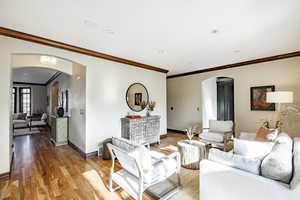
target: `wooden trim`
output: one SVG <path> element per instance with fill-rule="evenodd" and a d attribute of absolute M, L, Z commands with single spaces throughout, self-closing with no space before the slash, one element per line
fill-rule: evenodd
<path fill-rule="evenodd" d="M 81 157 L 85 158 L 85 153 L 78 147 L 68 140 L 68 145 L 80 154 Z"/>
<path fill-rule="evenodd" d="M 260 63 L 283 59 L 300 56 L 300 51 L 295 51 L 297 52 L 293 52 L 279 55 L 261 58 L 256 59 L 237 63 L 220 66 L 208 68 L 206 69 L 193 71 L 191 72 L 184 73 L 168 76 L 167 75 L 167 79 L 185 76 L 202 73 L 214 71 L 221 70 L 238 67 Z"/>
<path fill-rule="evenodd" d="M 61 72 L 56 72 L 45 84 L 46 86 L 56 79 L 57 78 L 63 73 Z"/>
<path fill-rule="evenodd" d="M 85 155 L 85 159 L 94 157 L 98 155 L 98 152 L 96 151 L 94 152 L 86 153 Z"/>
<path fill-rule="evenodd" d="M 10 37 L 28 41 L 45 45 L 70 51 L 95 57 L 112 61 L 125 64 L 131 65 L 137 67 L 155 71 L 166 73 L 168 72 L 168 70 L 148 65 L 133 61 L 122 58 L 117 57 L 99 52 L 79 47 L 64 43 L 37 36 L 14 30 L 2 27 L 0 27 L 0 35 L 2 35 Z"/>
<path fill-rule="evenodd" d="M 40 83 L 36 83 L 22 82 L 13 82 L 13 84 L 20 85 L 32 85 L 43 86 L 47 86 L 44 84 Z"/>
<path fill-rule="evenodd" d="M 167 129 L 168 133 L 169 131 L 172 132 L 185 134 L 185 132 L 181 130 L 169 129 Z"/>
<path fill-rule="evenodd" d="M 88 153 L 83 152 L 81 149 L 74 144 L 68 140 L 68 145 L 80 154 L 81 157 L 85 159 L 97 156 L 98 152 L 97 151 Z"/>
<path fill-rule="evenodd" d="M 6 172 L 8 173 L 4 173 L 0 174 L 0 183 L 2 183 L 10 179 L 10 172 Z"/>

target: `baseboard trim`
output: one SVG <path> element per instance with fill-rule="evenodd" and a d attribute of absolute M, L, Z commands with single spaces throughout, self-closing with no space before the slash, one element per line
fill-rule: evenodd
<path fill-rule="evenodd" d="M 97 156 L 98 154 L 98 152 L 97 151 L 88 153 L 83 152 L 81 149 L 74 144 L 68 140 L 68 145 L 80 154 L 80 156 L 84 158 L 85 159 Z"/>
<path fill-rule="evenodd" d="M 185 134 L 185 132 L 181 130 L 171 129 L 167 129 L 167 131 L 179 133 Z"/>
<path fill-rule="evenodd" d="M 68 145 L 80 154 L 81 157 L 86 158 L 85 155 L 85 153 L 78 147 L 74 144 L 68 140 Z"/>
<path fill-rule="evenodd" d="M 8 172 L 0 174 L 0 183 L 2 183 L 10 179 L 10 172 Z"/>
<path fill-rule="evenodd" d="M 86 160 L 88 158 L 96 157 L 98 154 L 98 152 L 97 151 L 93 152 L 87 153 L 85 155 Z"/>
<path fill-rule="evenodd" d="M 168 137 L 168 135 L 166 134 L 162 135 L 160 135 L 160 139 L 163 139 Z"/>

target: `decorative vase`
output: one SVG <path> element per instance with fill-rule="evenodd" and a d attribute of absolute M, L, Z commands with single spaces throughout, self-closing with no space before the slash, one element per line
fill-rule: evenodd
<path fill-rule="evenodd" d="M 64 108 L 63 107 L 59 107 L 57 110 L 57 114 L 59 117 L 63 117 L 64 115 Z"/>

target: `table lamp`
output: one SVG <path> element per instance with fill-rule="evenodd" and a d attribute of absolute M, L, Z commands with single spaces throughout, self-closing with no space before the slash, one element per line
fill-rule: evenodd
<path fill-rule="evenodd" d="M 268 103 L 278 103 L 277 111 L 276 116 L 276 128 L 280 128 L 282 124 L 281 119 L 281 104 L 284 103 L 293 103 L 293 92 L 289 91 L 277 91 L 273 92 L 267 92 L 266 101 Z"/>

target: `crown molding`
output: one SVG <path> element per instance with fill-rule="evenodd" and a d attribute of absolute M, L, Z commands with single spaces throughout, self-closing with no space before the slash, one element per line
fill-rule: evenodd
<path fill-rule="evenodd" d="M 135 67 L 166 73 L 168 72 L 168 70 L 152 66 L 126 59 L 117 57 L 99 52 L 76 46 L 64 43 L 33 35 L 27 33 L 21 32 L 3 27 L 0 27 L 0 35 L 4 35 L 5 36 L 19 39 L 32 42 L 41 44 L 49 46 L 66 50 L 86 55 L 95 57 L 112 61 L 116 62 L 130 65 Z"/>
<path fill-rule="evenodd" d="M 237 63 L 219 66 L 214 67 L 210 67 L 206 69 L 189 72 L 178 74 L 167 76 L 167 80 L 168 79 L 179 77 L 192 75 L 197 74 L 214 71 L 227 69 L 232 68 L 245 66 L 259 63 L 268 62 L 276 60 L 284 59 L 294 57 L 300 56 L 300 51 L 295 51 L 297 52 L 293 52 L 279 55 L 261 58 L 256 59 Z"/>

